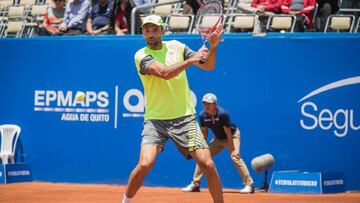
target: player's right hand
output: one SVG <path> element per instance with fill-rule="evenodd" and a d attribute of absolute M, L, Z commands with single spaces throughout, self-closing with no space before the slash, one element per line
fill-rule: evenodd
<path fill-rule="evenodd" d="M 225 40 L 221 39 L 221 36 L 224 32 L 223 27 L 225 26 L 222 24 L 218 26 L 213 32 L 209 34 L 208 41 L 210 45 L 211 50 L 212 49 L 216 49 L 219 43 L 224 41 Z"/>

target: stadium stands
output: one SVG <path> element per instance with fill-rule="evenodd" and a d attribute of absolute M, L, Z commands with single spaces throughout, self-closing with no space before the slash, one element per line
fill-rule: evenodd
<path fill-rule="evenodd" d="M 17 37 L 33 37 L 35 28 L 41 24 L 44 15 L 47 9 L 50 5 L 45 3 L 45 0 L 21 0 L 17 1 L 9 0 L 0 0 L 0 38 Z M 146 12 L 141 14 L 142 16 L 150 14 L 157 14 L 163 17 L 167 25 L 167 30 L 166 34 L 185 33 L 196 33 L 194 26 L 194 15 L 190 14 L 183 14 L 183 10 L 185 1 L 175 3 L 171 0 L 151 0 L 150 5 L 151 9 Z M 225 33 L 250 32 L 248 33 L 257 32 L 256 28 L 259 16 L 256 13 L 256 9 L 251 7 L 251 0 L 224 0 L 224 14 L 223 23 L 225 23 Z M 360 25 L 360 18 L 355 15 L 338 13 L 339 14 L 331 15 L 327 19 L 325 32 L 357 32 Z M 273 16 L 269 16 L 266 27 L 267 32 L 281 31 L 294 32 L 294 24 L 297 17 L 289 15 L 278 14 Z M 305 31 L 312 32 L 317 32 L 316 19 L 318 11 L 317 3 L 312 15 L 312 27 L 305 27 Z M 202 19 L 203 24 L 212 19 Z M 360 9 L 353 10 L 360 13 Z M 339 5 L 342 3 L 339 0 Z M 166 3 L 164 5 L 157 5 Z M 341 8 L 339 12 L 343 10 Z"/>
<path fill-rule="evenodd" d="M 27 0 L 14 1 L 12 0 L 0 0 L 0 38 L 21 37 L 28 37 L 32 36 L 34 28 L 38 26 L 42 21 L 42 17 L 44 16 L 45 12 L 49 5 L 45 4 L 44 5 L 45 1 Z"/>

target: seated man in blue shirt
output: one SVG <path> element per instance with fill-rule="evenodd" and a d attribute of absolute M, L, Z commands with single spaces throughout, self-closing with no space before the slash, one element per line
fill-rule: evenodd
<path fill-rule="evenodd" d="M 85 22 L 90 9 L 90 4 L 89 0 L 69 0 L 69 1 L 66 6 L 63 23 L 59 26 L 59 35 L 77 35 L 82 34 L 85 30 Z"/>
<path fill-rule="evenodd" d="M 111 19 L 113 7 L 112 3 L 111 3 L 107 0 L 99 0 L 99 3 L 98 3 L 91 8 L 87 22 L 86 26 L 87 32 L 91 35 L 109 34 Z"/>
<path fill-rule="evenodd" d="M 241 159 L 240 152 L 240 132 L 238 128 L 231 122 L 229 114 L 221 107 L 217 103 L 217 98 L 213 93 L 208 93 L 204 95 L 202 100 L 204 105 L 204 110 L 200 114 L 200 120 L 201 130 L 206 140 L 208 133 L 208 128 L 210 128 L 214 134 L 214 139 L 210 142 L 209 147 L 212 157 L 219 153 L 219 152 L 225 148 L 229 150 L 230 155 L 233 162 L 242 179 L 243 184 L 244 188 L 240 190 L 240 193 L 254 193 L 253 180 L 244 161 Z M 200 186 L 202 175 L 202 173 L 198 165 L 196 165 L 193 180 L 190 185 L 182 189 L 185 192 L 195 192 L 200 191 Z"/>

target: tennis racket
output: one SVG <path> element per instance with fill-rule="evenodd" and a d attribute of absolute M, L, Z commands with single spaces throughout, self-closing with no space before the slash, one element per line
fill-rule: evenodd
<path fill-rule="evenodd" d="M 198 32 L 201 36 L 203 42 L 202 47 L 206 47 L 206 44 L 211 33 L 215 31 L 216 29 L 221 23 L 223 16 L 223 8 L 220 2 L 218 1 L 213 1 L 215 0 L 204 3 L 200 8 L 199 8 L 196 14 L 195 18 L 195 22 L 196 28 Z M 205 61 L 205 59 L 202 59 L 198 62 L 202 65 Z"/>

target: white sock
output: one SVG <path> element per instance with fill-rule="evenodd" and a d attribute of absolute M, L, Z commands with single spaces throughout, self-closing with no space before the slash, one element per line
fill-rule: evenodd
<path fill-rule="evenodd" d="M 130 198 L 126 197 L 125 193 L 124 192 L 122 203 L 131 203 L 131 199 L 133 198 Z"/>

